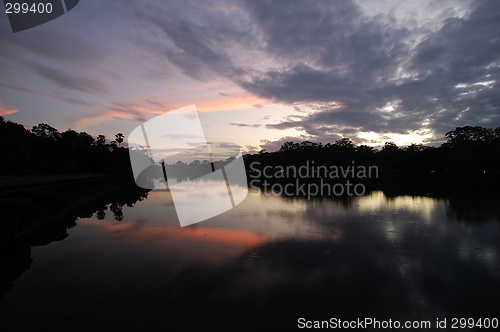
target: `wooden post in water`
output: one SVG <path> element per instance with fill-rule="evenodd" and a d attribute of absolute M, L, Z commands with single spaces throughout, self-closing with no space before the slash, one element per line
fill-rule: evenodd
<path fill-rule="evenodd" d="M 163 160 L 161 160 L 161 164 L 163 172 L 163 175 L 166 183 L 168 181 L 167 178 L 165 163 L 165 161 Z"/>

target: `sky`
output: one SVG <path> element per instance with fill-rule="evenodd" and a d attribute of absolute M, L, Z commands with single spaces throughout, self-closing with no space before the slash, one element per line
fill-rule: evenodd
<path fill-rule="evenodd" d="M 12 33 L 6 13 L 0 14 L 0 115 L 30 128 L 39 123 L 47 123 L 61 131 L 72 129 L 96 135 L 103 134 L 111 141 L 119 131 L 127 135 L 143 122 L 169 111 L 195 104 L 208 141 L 231 142 L 240 145 L 246 153 L 254 153 L 262 149 L 275 152 L 286 141 L 308 141 L 328 143 L 347 137 L 355 143 L 376 146 L 392 141 L 401 146 L 417 143 L 436 145 L 443 143 L 445 133 L 460 126 L 470 125 L 491 128 L 500 127 L 500 1 L 445 1 L 299 1 L 281 0 L 216 1 L 158 1 L 82 0 L 70 12 L 48 23 L 17 33 Z"/>

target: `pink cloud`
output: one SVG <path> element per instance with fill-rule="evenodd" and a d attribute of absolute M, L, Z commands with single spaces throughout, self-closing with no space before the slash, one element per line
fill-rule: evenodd
<path fill-rule="evenodd" d="M 17 113 L 19 110 L 13 107 L 14 106 L 5 105 L 0 99 L 0 116 L 2 116 L 10 114 Z"/>

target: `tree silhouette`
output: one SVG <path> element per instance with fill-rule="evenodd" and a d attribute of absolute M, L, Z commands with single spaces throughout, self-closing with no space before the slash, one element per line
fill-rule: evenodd
<path fill-rule="evenodd" d="M 417 144 L 413 143 L 405 149 L 405 151 L 410 152 L 420 152 L 425 150 L 429 148 L 429 147 L 426 146 L 420 143 L 421 144 Z"/>
<path fill-rule="evenodd" d="M 104 146 L 106 141 L 106 139 L 104 135 L 98 135 L 97 137 L 96 144 L 99 146 Z"/>
<path fill-rule="evenodd" d="M 335 144 L 337 146 L 340 148 L 347 149 L 354 149 L 355 147 L 354 143 L 348 138 L 343 138 L 341 139 L 336 141 Z"/>
<path fill-rule="evenodd" d="M 95 141 L 95 139 L 89 134 L 85 132 L 80 132 L 78 135 L 78 144 L 81 146 L 90 146 L 94 145 Z"/>
<path fill-rule="evenodd" d="M 475 146 L 487 144 L 491 142 L 495 137 L 496 131 L 482 127 L 476 126 L 466 126 L 462 127 L 458 127 L 454 130 L 450 131 L 445 134 L 445 138 L 447 138 L 447 145 L 454 147 Z"/>
<path fill-rule="evenodd" d="M 121 143 L 122 143 L 124 139 L 124 135 L 121 133 L 119 133 L 115 135 L 115 140 L 118 144 L 119 147 L 121 147 Z"/>
<path fill-rule="evenodd" d="M 383 147 L 381 152 L 389 152 L 398 151 L 399 149 L 399 148 L 394 142 L 390 141 L 387 142 L 386 141 Z"/>
<path fill-rule="evenodd" d="M 31 130 L 32 133 L 39 137 L 44 138 L 55 140 L 57 140 L 60 138 L 60 134 L 57 129 L 54 128 L 49 125 L 44 123 L 41 123 L 36 126 L 33 126 Z"/>

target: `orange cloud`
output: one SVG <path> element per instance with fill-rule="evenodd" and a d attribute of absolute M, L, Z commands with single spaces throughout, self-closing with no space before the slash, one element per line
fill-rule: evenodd
<path fill-rule="evenodd" d="M 210 101 L 201 102 L 196 104 L 198 111 L 202 112 L 206 112 L 227 111 L 238 110 L 256 107 L 255 105 L 263 105 L 268 103 L 268 101 L 252 96 L 248 96 L 244 97 L 231 97 Z"/>
<path fill-rule="evenodd" d="M 19 110 L 11 106 L 3 104 L 1 100 L 0 101 L 0 116 L 2 116 L 10 114 L 17 113 Z"/>
<path fill-rule="evenodd" d="M 154 105 L 150 102 L 142 100 L 132 100 L 125 102 L 117 102 L 98 111 L 69 119 L 68 122 L 79 130 L 83 130 L 89 126 L 112 120 L 119 120 L 144 122 L 156 116 L 175 109 L 189 105 L 179 103 L 175 104 L 167 103 L 161 100 L 157 102 L 158 105 Z M 252 108 L 270 103 L 268 101 L 252 96 L 221 96 L 217 99 L 198 102 L 194 102 L 198 111 L 201 112 L 234 111 Z M 164 103 L 166 106 L 157 106 Z"/>
<path fill-rule="evenodd" d="M 116 120 L 137 121 L 144 122 L 155 116 L 164 113 L 147 105 L 130 102 L 130 104 L 120 103 L 116 103 L 113 105 L 92 113 L 79 116 L 68 119 L 68 122 L 73 126 L 79 130 L 83 130 L 89 126 L 94 125 L 111 120 Z"/>

